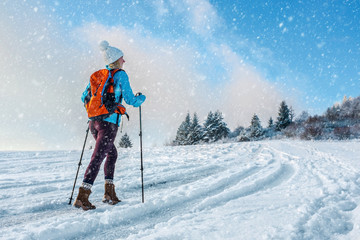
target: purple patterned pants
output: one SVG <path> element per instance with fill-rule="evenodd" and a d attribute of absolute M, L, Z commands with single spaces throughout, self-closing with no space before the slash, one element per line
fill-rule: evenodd
<path fill-rule="evenodd" d="M 83 182 L 93 185 L 94 182 L 97 176 L 102 163 L 106 156 L 104 168 L 105 179 L 113 179 L 115 167 L 115 165 L 117 158 L 117 150 L 114 144 L 115 138 L 117 133 L 118 127 L 117 125 L 109 122 L 103 121 L 90 121 L 89 126 L 92 134 L 96 141 L 94 151 L 92 155 L 91 160 L 85 172 L 84 178 Z"/>

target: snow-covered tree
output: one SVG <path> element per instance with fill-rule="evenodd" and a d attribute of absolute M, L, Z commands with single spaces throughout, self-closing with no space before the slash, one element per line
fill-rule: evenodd
<path fill-rule="evenodd" d="M 216 137 L 215 141 L 219 140 L 223 138 L 227 138 L 230 132 L 230 130 L 227 126 L 227 124 L 222 120 L 224 119 L 221 112 L 220 111 L 216 111 L 214 115 L 215 122 L 217 126 Z"/>
<path fill-rule="evenodd" d="M 199 123 L 198 117 L 196 113 L 194 113 L 192 122 L 189 129 L 189 137 L 188 135 L 189 144 L 194 145 L 194 144 L 198 144 L 202 139 L 204 134 L 202 127 Z"/>
<path fill-rule="evenodd" d="M 277 131 L 281 131 L 281 130 L 286 128 L 291 122 L 290 110 L 285 101 L 282 101 L 280 105 L 277 120 L 276 125 L 276 129 Z"/>
<path fill-rule="evenodd" d="M 326 118 L 331 121 L 341 120 L 340 119 L 340 107 L 341 106 L 338 105 L 328 108 L 325 114 Z"/>
<path fill-rule="evenodd" d="M 223 119 L 222 113 L 219 111 L 215 111 L 217 112 L 213 113 L 210 111 L 206 120 L 204 124 L 204 141 L 207 142 L 215 142 L 223 138 L 227 138 L 230 132 L 230 131 Z"/>
<path fill-rule="evenodd" d="M 350 97 L 348 98 L 345 96 L 342 103 L 340 104 L 338 103 L 333 105 L 332 107 L 328 108 L 325 114 L 326 118 L 331 121 L 346 121 L 351 119 L 353 120 L 357 119 L 358 121 L 360 118 L 360 97 L 352 98 Z"/>
<path fill-rule="evenodd" d="M 271 138 L 275 136 L 276 135 L 275 126 L 274 122 L 272 117 L 270 117 L 268 121 L 268 125 L 267 128 L 263 129 L 263 136 L 266 138 Z"/>
<path fill-rule="evenodd" d="M 271 129 L 274 127 L 274 123 L 272 118 L 271 116 L 268 122 L 268 128 Z"/>
<path fill-rule="evenodd" d="M 351 118 L 355 119 L 360 120 L 360 97 L 359 97 L 352 99 L 352 105 Z"/>
<path fill-rule="evenodd" d="M 122 148 L 132 148 L 132 146 L 133 146 L 131 141 L 128 135 L 127 134 L 126 132 L 121 138 L 120 142 L 119 143 L 119 147 Z"/>
<path fill-rule="evenodd" d="M 302 111 L 300 115 L 295 119 L 295 122 L 300 123 L 305 122 L 309 117 L 309 113 L 305 111 Z"/>
<path fill-rule="evenodd" d="M 190 133 L 191 120 L 189 112 L 186 116 L 185 120 L 182 122 L 177 131 L 176 137 L 173 143 L 175 144 L 173 145 L 188 145 L 190 144 L 189 139 L 189 131 Z"/>
<path fill-rule="evenodd" d="M 251 120 L 250 131 L 250 137 L 253 138 L 259 138 L 263 133 L 263 128 L 262 128 L 260 120 L 256 114 L 254 114 Z"/>

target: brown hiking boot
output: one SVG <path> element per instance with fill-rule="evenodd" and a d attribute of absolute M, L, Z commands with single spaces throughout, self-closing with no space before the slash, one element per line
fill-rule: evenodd
<path fill-rule="evenodd" d="M 81 208 L 86 211 L 89 210 L 96 209 L 96 207 L 90 203 L 88 199 L 90 194 L 91 194 L 91 190 L 90 189 L 86 189 L 80 186 L 78 195 L 74 203 L 74 206 L 78 208 Z"/>
<path fill-rule="evenodd" d="M 115 188 L 114 184 L 106 183 L 105 184 L 105 193 L 102 201 L 111 205 L 114 205 L 118 203 L 119 202 L 121 202 L 116 195 L 115 190 Z"/>

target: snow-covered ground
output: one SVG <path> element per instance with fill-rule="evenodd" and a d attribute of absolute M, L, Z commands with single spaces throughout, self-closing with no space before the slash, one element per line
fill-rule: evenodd
<path fill-rule="evenodd" d="M 135 149 L 119 151 L 115 182 L 118 196 L 124 201 L 114 207 L 101 202 L 103 191 L 103 175 L 101 171 L 94 185 L 90 201 L 97 206 L 96 210 L 87 212 L 71 207 L 68 203 L 80 155 L 79 151 L 67 152 L 63 151 L 49 152 L 0 152 L 0 239 L 252 239 L 360 239 L 360 141 L 339 142 L 272 141 L 177 147 L 163 147 L 144 150 L 144 162 L 145 204 L 141 203 L 141 188 L 139 151 Z M 92 152 L 87 150 L 79 175 L 75 195 Z"/>

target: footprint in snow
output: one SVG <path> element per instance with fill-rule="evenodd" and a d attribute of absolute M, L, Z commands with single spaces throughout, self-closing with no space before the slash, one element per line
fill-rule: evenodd
<path fill-rule="evenodd" d="M 354 202 L 350 201 L 343 201 L 339 203 L 339 206 L 342 211 L 350 211 L 354 210 L 357 206 L 358 205 Z"/>

